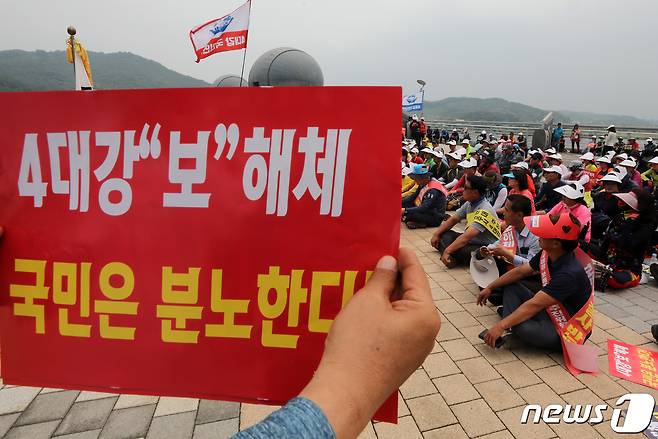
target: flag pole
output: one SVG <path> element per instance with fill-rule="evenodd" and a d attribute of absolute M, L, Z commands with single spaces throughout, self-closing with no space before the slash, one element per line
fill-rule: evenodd
<path fill-rule="evenodd" d="M 242 66 L 241 70 L 240 81 L 240 87 L 242 87 L 243 83 L 243 77 L 245 64 L 246 60 L 246 56 L 248 44 L 248 40 L 249 32 L 247 32 L 247 41 L 245 42 L 245 46 L 243 56 Z M 251 20 L 250 14 L 251 12 L 251 0 L 249 0 L 249 20 Z"/>
<path fill-rule="evenodd" d="M 77 90 L 76 74 L 75 53 L 75 44 L 74 46 L 75 40 L 75 36 L 77 32 L 74 26 L 70 26 L 67 28 L 67 32 L 69 35 L 69 41 L 71 46 L 73 62 L 74 78 L 74 84 L 76 84 L 73 89 Z"/>

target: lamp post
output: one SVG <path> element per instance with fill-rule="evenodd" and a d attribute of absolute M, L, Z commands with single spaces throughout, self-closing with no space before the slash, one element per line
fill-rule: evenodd
<path fill-rule="evenodd" d="M 424 89 L 426 85 L 426 83 L 424 80 L 420 79 L 418 79 L 417 82 L 421 87 L 419 91 L 421 92 L 421 96 L 422 104 L 420 104 L 424 106 Z M 423 108 L 422 106 L 421 109 L 421 117 L 424 115 Z"/>

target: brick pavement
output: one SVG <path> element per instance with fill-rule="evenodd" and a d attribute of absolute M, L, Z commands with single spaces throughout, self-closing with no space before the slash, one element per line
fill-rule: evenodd
<path fill-rule="evenodd" d="M 399 423 L 395 425 L 383 423 L 368 424 L 360 438 L 524 438 L 615 438 L 608 421 L 596 426 L 554 424 L 520 425 L 519 418 L 525 404 L 606 403 L 613 405 L 620 395 L 631 392 L 650 393 L 658 399 L 658 392 L 611 376 L 607 372 L 606 341 L 613 338 L 658 351 L 648 331 L 650 323 L 658 322 L 658 290 L 653 283 L 625 291 L 597 294 L 595 328 L 590 340 L 602 349 L 599 359 L 602 371 L 598 376 L 571 376 L 564 367 L 561 355 L 549 354 L 522 346 L 513 340 L 497 351 L 483 344 L 476 334 L 499 319 L 492 308 L 475 306 L 474 301 L 478 290 L 466 269 L 445 270 L 429 241 L 432 230 L 408 230 L 402 225 L 401 244 L 415 250 L 428 275 L 436 305 L 441 314 L 442 326 L 431 355 L 399 390 Z M 9 439 L 25 438 L 36 439 L 55 437 L 63 439 L 127 438 L 225 438 L 261 420 L 276 408 L 265 406 L 181 398 L 122 395 L 24 387 L 5 386 L 0 389 L 0 436 Z M 639 434 L 624 437 L 645 437 Z"/>

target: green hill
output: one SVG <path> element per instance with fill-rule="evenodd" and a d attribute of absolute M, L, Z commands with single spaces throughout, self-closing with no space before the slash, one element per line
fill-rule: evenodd
<path fill-rule="evenodd" d="M 498 98 L 489 98 L 485 99 L 461 97 L 452 97 L 437 101 L 429 101 L 425 102 L 424 113 L 426 117 L 435 118 L 444 118 L 477 121 L 539 122 L 548 112 L 548 111 Z M 571 120 L 564 116 L 556 114 L 556 118 L 566 122 Z"/>
<path fill-rule="evenodd" d="M 424 116 L 430 118 L 472 121 L 515 122 L 540 122 L 551 110 L 542 109 L 498 98 L 489 98 L 485 99 L 461 97 L 452 97 L 437 101 L 426 101 L 424 107 Z M 636 117 L 622 115 L 600 114 L 583 112 L 564 111 L 554 111 L 555 122 L 561 122 L 566 125 L 573 123 L 579 123 L 585 125 L 600 125 L 615 124 L 621 126 L 652 127 L 658 126 L 658 121 L 641 119 Z"/>
<path fill-rule="evenodd" d="M 111 53 L 88 52 L 90 60 L 95 89 L 143 88 L 178 88 L 211 86 L 208 83 L 173 71 L 156 62 L 127 52 Z M 73 66 L 67 63 L 65 51 L 55 51 L 51 52 L 39 51 L 30 52 L 18 50 L 0 51 L 0 91 L 70 90 L 74 87 Z"/>

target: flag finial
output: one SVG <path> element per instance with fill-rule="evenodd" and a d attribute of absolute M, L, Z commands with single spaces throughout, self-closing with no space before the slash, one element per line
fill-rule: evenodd
<path fill-rule="evenodd" d="M 77 32 L 75 27 L 73 26 L 69 26 L 67 29 L 68 34 L 71 36 L 77 35 L 76 34 Z"/>

